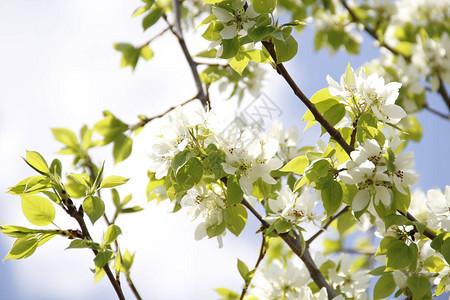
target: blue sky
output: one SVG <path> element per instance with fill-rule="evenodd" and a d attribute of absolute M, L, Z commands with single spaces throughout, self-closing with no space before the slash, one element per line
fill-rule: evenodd
<path fill-rule="evenodd" d="M 141 62 L 134 73 L 119 67 L 120 56 L 112 47 L 112 43 L 126 41 L 140 44 L 158 32 L 159 25 L 149 33 L 142 33 L 139 20 L 132 20 L 130 16 L 141 1 L 32 1 L 18 0 L 0 2 L 0 56 L 0 190 L 5 191 L 20 180 L 33 174 L 20 157 L 26 150 L 37 150 L 50 159 L 61 146 L 52 139 L 50 127 L 66 127 L 77 131 L 85 122 L 91 126 L 100 119 L 102 110 L 108 109 L 128 123 L 136 122 L 139 114 L 154 115 L 191 97 L 195 92 L 189 69 L 183 58 L 176 42 L 172 37 L 162 38 L 154 43 L 155 57 L 150 63 Z M 146 204 L 145 198 L 147 138 L 155 128 L 152 124 L 136 138 L 134 152 L 128 163 L 112 166 L 110 149 L 95 151 L 98 161 L 107 157 L 107 172 L 133 178 L 120 194 L 133 192 L 135 201 L 147 208 L 145 213 L 119 220 L 126 235 L 121 244 L 137 251 L 135 275 L 136 282 L 148 299 L 210 299 L 216 296 L 212 288 L 227 287 L 239 290 L 242 283 L 235 266 L 237 256 L 251 265 L 256 258 L 259 241 L 254 234 L 258 227 L 256 222 L 250 220 L 242 239 L 226 236 L 224 249 L 218 249 L 215 240 L 194 241 L 193 234 L 195 227 L 183 213 L 169 214 L 167 205 Z M 6 261 L 0 265 L 0 281 L 1 299 L 110 299 L 115 297 L 106 279 L 95 285 L 88 267 L 92 267 L 92 255 L 87 251 L 63 251 L 68 243 L 57 237 L 38 249 L 34 255 L 25 261 Z M 330 57 L 325 50 L 315 53 L 312 47 L 313 35 L 309 28 L 298 38 L 299 52 L 295 60 L 285 64 L 307 96 L 327 86 L 326 74 L 338 79 L 349 62 L 355 69 L 378 54 L 367 35 L 359 56 L 350 56 L 342 52 Z M 450 123 L 423 111 L 418 115 L 424 130 L 423 142 L 419 144 L 411 143 L 408 148 L 416 153 L 416 169 L 421 175 L 417 186 L 425 190 L 435 187 L 443 188 L 450 183 L 449 137 Z M 275 71 L 269 71 L 263 91 L 283 109 L 282 121 L 287 125 L 304 126 L 300 119 L 306 110 Z M 22 215 L 19 198 L 4 194 L 0 198 L 0 222 L 18 225 L 31 226 Z M 201 39 L 188 35 L 188 44 L 194 54 L 207 46 Z M 10 238 L 0 234 L 0 257 L 5 256 L 12 242 Z M 311 143 L 318 134 L 318 129 L 312 129 L 304 139 L 304 143 Z M 439 97 L 428 98 L 435 108 L 446 110 Z M 75 226 L 60 216 L 55 221 L 61 226 Z M 213 93 L 213 101 L 221 102 L 219 93 Z M 60 157 L 65 165 L 70 166 L 70 159 Z M 100 236 L 101 230 L 93 234 Z"/>

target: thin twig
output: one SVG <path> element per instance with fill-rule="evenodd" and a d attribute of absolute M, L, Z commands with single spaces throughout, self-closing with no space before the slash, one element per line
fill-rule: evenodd
<path fill-rule="evenodd" d="M 450 96 L 447 91 L 445 85 L 445 84 L 440 74 L 438 74 L 439 86 L 438 92 L 440 93 L 443 99 L 446 104 L 449 111 L 450 111 Z"/>
<path fill-rule="evenodd" d="M 154 36 L 148 40 L 148 41 L 143 44 L 142 44 L 141 48 L 148 45 L 158 38 L 165 34 L 166 32 L 170 30 L 170 27 L 168 27 L 166 28 L 159 33 Z"/>
<path fill-rule="evenodd" d="M 326 231 L 329 226 L 331 225 L 331 223 L 343 214 L 348 211 L 350 207 L 349 206 L 345 206 L 344 208 L 335 215 L 331 216 L 330 218 L 324 226 L 317 232 L 306 241 L 306 245 L 308 245 L 308 246 L 319 236 L 325 231 Z"/>
<path fill-rule="evenodd" d="M 350 145 L 354 148 L 356 143 L 356 139 L 357 131 L 358 119 L 355 119 L 355 120 L 352 125 L 353 125 L 353 130 L 351 134 Z"/>
<path fill-rule="evenodd" d="M 154 116 L 150 118 L 145 118 L 135 125 L 130 127 L 131 130 L 135 130 L 138 128 L 143 127 L 148 123 L 154 120 L 154 119 L 161 118 L 170 112 L 175 109 L 179 106 L 183 106 L 191 102 L 196 99 L 199 99 L 198 95 L 197 95 L 193 97 L 176 106 L 173 106 L 164 112 L 158 115 Z"/>
<path fill-rule="evenodd" d="M 90 156 L 86 150 L 85 156 L 84 154 L 85 165 L 89 171 L 89 175 L 92 181 L 94 181 L 97 175 L 95 171 L 94 164 Z M 129 286 L 135 296 L 137 300 L 142 300 L 142 297 L 140 295 L 131 278 L 129 272 L 125 272 L 126 279 Z M 110 226 L 115 223 L 115 221 L 118 215 L 118 211 L 116 211 L 116 213 L 113 218 L 112 223 L 104 212 L 103 217 L 107 225 Z M 119 245 L 117 239 L 114 242 L 117 252 L 120 257 L 122 263 L 123 265 L 122 255 L 121 257 Z M 101 194 L 100 190 L 97 190 L 97 195 L 100 199 L 101 198 Z"/>
<path fill-rule="evenodd" d="M 182 31 L 181 24 L 181 16 L 180 7 L 181 3 L 177 0 L 172 0 L 173 8 L 175 15 L 175 27 L 169 22 L 166 13 L 163 14 L 163 18 L 169 26 L 169 28 L 176 37 L 178 41 L 191 70 L 197 88 L 198 94 L 198 98 L 202 103 L 206 110 L 211 108 L 210 103 L 206 97 L 200 77 L 197 68 L 197 66 L 192 57 L 186 45 Z"/>
<path fill-rule="evenodd" d="M 262 241 L 260 249 L 258 258 L 256 263 L 254 267 L 254 270 L 256 270 L 263 259 L 265 255 L 267 250 L 266 245 L 266 237 L 264 233 L 262 233 Z M 245 285 L 243 288 L 239 299 L 242 300 L 243 300 L 250 284 L 253 277 L 252 277 L 247 281 L 246 281 Z"/>
<path fill-rule="evenodd" d="M 351 17 L 353 22 L 363 25 L 365 31 L 377 41 L 380 45 L 381 46 L 385 48 L 394 54 L 398 56 L 402 56 L 409 62 L 411 61 L 411 57 L 403 54 L 398 51 L 391 46 L 385 43 L 387 42 L 383 41 L 380 41 L 380 38 L 376 31 L 372 28 L 365 24 L 361 21 L 353 10 L 348 4 L 346 0 L 342 0 L 342 3 L 349 13 Z"/>
<path fill-rule="evenodd" d="M 432 113 L 447 120 L 450 120 L 450 115 L 443 114 L 443 113 L 436 110 L 432 108 L 426 103 L 425 103 L 423 107 L 423 109 L 427 110 Z"/>
<path fill-rule="evenodd" d="M 337 294 L 332 288 L 326 280 L 321 272 L 317 267 L 314 262 L 309 252 L 308 247 L 306 249 L 302 249 L 301 243 L 301 239 L 295 231 L 293 230 L 287 233 L 278 234 L 283 240 L 298 257 L 302 260 L 306 267 L 312 279 L 317 285 L 320 288 L 326 287 L 327 293 L 330 300 L 337 296 Z M 261 222 L 263 228 L 267 228 L 270 226 L 256 210 L 244 199 L 240 202 Z"/>
<path fill-rule="evenodd" d="M 317 109 L 315 105 L 310 100 L 301 90 L 297 85 L 288 72 L 282 63 L 277 63 L 275 49 L 273 43 L 267 41 L 263 41 L 263 44 L 268 51 L 272 58 L 276 64 L 276 69 L 279 74 L 285 79 L 293 91 L 296 96 L 304 103 L 314 116 L 316 121 L 319 122 L 335 141 L 349 154 L 355 149 L 347 143 L 342 136 L 322 115 Z"/>

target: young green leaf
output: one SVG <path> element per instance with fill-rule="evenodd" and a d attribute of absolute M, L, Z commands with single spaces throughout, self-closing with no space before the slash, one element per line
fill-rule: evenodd
<path fill-rule="evenodd" d="M 118 186 L 126 183 L 129 179 L 120 176 L 114 175 L 113 176 L 109 176 L 104 179 L 103 180 L 100 185 L 100 188 L 108 188 Z"/>
<path fill-rule="evenodd" d="M 132 151 L 132 148 L 133 140 L 127 136 L 123 134 L 121 134 L 114 140 L 113 155 L 115 163 L 118 163 L 128 158 Z"/>
<path fill-rule="evenodd" d="M 374 290 L 374 299 L 384 299 L 388 297 L 394 292 L 396 288 L 396 284 L 392 275 L 393 274 L 383 274 L 385 275 L 381 276 L 375 285 Z"/>
<path fill-rule="evenodd" d="M 237 177 L 233 176 L 229 176 L 228 180 L 227 181 L 227 198 L 226 203 L 229 205 L 236 204 L 241 202 L 243 198 L 243 192 L 239 184 Z"/>
<path fill-rule="evenodd" d="M 45 160 L 38 152 L 32 151 L 26 151 L 26 156 L 25 160 L 28 165 L 38 172 L 43 175 L 45 175 L 50 172 L 47 164 Z"/>
<path fill-rule="evenodd" d="M 52 132 L 56 140 L 75 150 L 79 149 L 79 145 L 78 140 L 76 134 L 72 131 L 68 129 L 64 128 L 51 128 Z"/>
<path fill-rule="evenodd" d="M 99 268 L 103 268 L 108 262 L 112 257 L 114 253 L 110 250 L 105 250 L 97 253 L 96 257 L 94 259 L 95 266 Z"/>
<path fill-rule="evenodd" d="M 413 257 L 412 249 L 405 244 L 404 242 L 400 241 L 393 241 L 389 246 L 387 250 L 386 257 L 386 266 L 395 270 L 400 270 L 406 267 L 410 264 Z"/>
<path fill-rule="evenodd" d="M 257 13 L 264 14 L 268 14 L 273 12 L 276 6 L 277 2 L 277 0 L 253 0 L 253 5 L 254 9 Z"/>
<path fill-rule="evenodd" d="M 35 251 L 38 246 L 39 242 L 38 238 L 33 238 L 29 239 L 25 238 L 18 238 L 14 243 L 11 249 L 7 255 L 3 260 L 3 261 L 7 259 L 23 259 L 28 257 L 32 255 Z"/>
<path fill-rule="evenodd" d="M 104 240 L 105 244 L 109 244 L 113 243 L 122 232 L 119 226 L 113 224 L 109 226 L 104 235 Z"/>
<path fill-rule="evenodd" d="M 240 204 L 236 204 L 238 205 L 233 205 L 229 207 L 224 210 L 224 217 L 226 225 L 229 231 L 233 233 L 235 236 L 239 236 L 240 232 L 241 233 L 245 226 L 247 221 L 247 217 L 248 217 L 246 208 L 242 205 Z"/>
<path fill-rule="evenodd" d="M 237 259 L 237 267 L 240 274 L 242 278 L 246 281 L 247 281 L 247 274 L 249 273 L 249 269 L 246 264 L 239 259 Z"/>
<path fill-rule="evenodd" d="M 327 184 L 325 188 L 321 190 L 321 194 L 324 207 L 326 211 L 329 216 L 335 213 L 339 208 L 341 206 L 343 193 L 341 186 L 338 182 L 334 181 L 331 181 L 331 184 Z"/>
<path fill-rule="evenodd" d="M 84 199 L 83 204 L 83 208 L 86 213 L 93 224 L 102 216 L 105 210 L 105 206 L 103 200 L 98 197 L 94 196 L 89 196 Z"/>
<path fill-rule="evenodd" d="M 52 203 L 47 199 L 39 196 L 31 195 L 21 196 L 22 200 L 22 210 L 26 218 L 33 224 L 39 226 L 45 226 L 49 224 L 54 220 L 55 216 L 55 209 Z"/>
<path fill-rule="evenodd" d="M 296 174 L 302 175 L 307 167 L 308 165 L 308 161 L 306 156 L 299 156 L 294 158 L 281 168 L 280 171 L 287 172 L 292 172 Z"/>

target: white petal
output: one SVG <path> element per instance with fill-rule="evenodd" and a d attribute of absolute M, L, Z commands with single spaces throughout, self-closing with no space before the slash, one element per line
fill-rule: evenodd
<path fill-rule="evenodd" d="M 233 39 L 237 34 L 236 24 L 231 24 L 233 25 L 225 26 L 224 25 L 224 29 L 221 30 L 220 34 L 222 37 L 222 39 Z"/>
<path fill-rule="evenodd" d="M 368 204 L 370 200 L 370 196 L 368 191 L 364 189 L 364 190 L 359 191 L 355 196 L 352 202 L 352 207 L 355 212 L 357 212 L 363 210 Z"/>
<path fill-rule="evenodd" d="M 212 9 L 213 13 L 221 22 L 226 23 L 234 19 L 234 17 L 228 10 L 215 6 Z"/>
<path fill-rule="evenodd" d="M 385 206 L 389 206 L 391 203 L 391 195 L 389 191 L 390 190 L 385 187 L 381 186 L 375 186 L 376 193 L 375 198 L 375 204 L 378 204 L 380 200 Z"/>
<path fill-rule="evenodd" d="M 393 104 L 389 105 L 383 105 L 382 108 L 385 114 L 391 119 L 397 119 L 399 120 L 405 117 L 406 117 L 406 113 L 403 109 L 403 108 L 397 105 Z"/>

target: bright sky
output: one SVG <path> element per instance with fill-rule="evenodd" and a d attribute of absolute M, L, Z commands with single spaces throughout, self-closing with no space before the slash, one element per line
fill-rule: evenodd
<path fill-rule="evenodd" d="M 4 192 L 23 178 L 34 175 L 20 157 L 28 150 L 39 151 L 49 162 L 60 148 L 60 144 L 53 140 L 50 127 L 66 127 L 76 131 L 85 123 L 91 126 L 102 117 L 101 111 L 108 109 L 126 122 L 137 122 L 137 114 L 155 115 L 193 96 L 195 89 L 189 69 L 175 40 L 170 36 L 157 40 L 153 46 L 156 55 L 150 63 L 140 62 L 135 72 L 119 68 L 120 56 L 111 45 L 116 42 L 142 43 L 165 27 L 161 24 L 143 34 L 139 19 L 131 19 L 131 14 L 141 1 L 52 1 L 48 0 L 32 1 L 0 1 L 0 135 L 0 191 Z M 111 148 L 93 151 L 97 162 L 107 159 L 107 173 L 133 178 L 124 188 L 119 190 L 122 196 L 132 192 L 134 201 L 147 209 L 142 213 L 118 218 L 118 223 L 124 232 L 120 245 L 136 252 L 135 266 L 132 270 L 132 276 L 144 299 L 215 299 L 214 288 L 223 287 L 240 290 L 242 283 L 236 268 L 236 257 L 253 266 L 257 256 L 259 240 L 254 234 L 259 225 L 251 220 L 239 240 L 228 233 L 222 249 L 218 249 L 216 239 L 197 242 L 193 239 L 195 225 L 190 223 L 185 213 L 170 214 L 168 205 L 147 204 L 145 196 L 148 138 L 157 125 L 152 124 L 136 137 L 132 157 L 124 163 L 112 166 Z M 18 261 L 8 260 L 0 265 L 0 288 L 3 299 L 114 299 L 114 292 L 106 279 L 94 285 L 91 271 L 93 254 L 86 250 L 63 250 L 69 245 L 67 240 L 57 237 L 38 249 L 29 259 Z M 326 86 L 325 76 L 329 74 L 337 80 L 349 62 L 356 69 L 365 61 L 376 56 L 369 39 L 358 58 L 341 53 L 329 58 L 325 50 L 316 55 L 312 48 L 312 35 L 308 30 L 299 39 L 300 50 L 296 60 L 286 65 L 307 95 L 311 96 L 314 92 Z M 434 187 L 442 188 L 449 183 L 449 123 L 425 112 L 420 115 L 424 130 L 423 144 L 409 147 L 416 152 L 416 168 L 421 174 L 419 185 L 424 190 Z M 282 121 L 287 125 L 305 126 L 299 121 L 305 110 L 274 71 L 270 71 L 263 91 L 283 110 Z M 22 214 L 19 197 L 3 194 L 0 198 L 0 223 L 33 227 Z M 207 43 L 188 34 L 188 45 L 193 53 L 203 50 Z M 13 240 L 0 234 L 0 257 L 6 256 Z M 61 210 L 54 222 L 62 227 L 77 228 Z M 214 92 L 212 105 L 226 97 Z M 69 172 L 70 159 L 58 155 Z M 432 98 L 436 108 L 443 108 L 440 98 Z M 307 136 L 302 141 L 309 145 L 312 139 Z M 97 238 L 101 236 L 102 229 L 93 232 Z M 131 293 L 123 282 L 125 293 Z"/>

